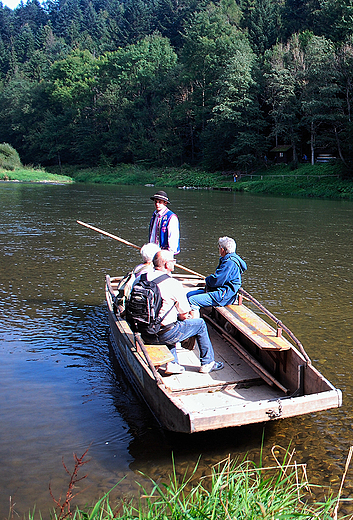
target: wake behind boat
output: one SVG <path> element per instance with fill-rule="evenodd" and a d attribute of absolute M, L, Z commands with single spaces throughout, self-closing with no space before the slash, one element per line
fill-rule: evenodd
<path fill-rule="evenodd" d="M 141 336 L 132 332 L 127 322 L 120 314 L 114 302 L 120 277 L 111 278 L 106 275 L 106 295 L 112 346 L 115 354 L 125 374 L 148 406 L 161 426 L 170 431 L 189 433 L 262 422 L 305 414 L 338 407 L 342 405 L 342 395 L 312 364 L 301 344 L 288 329 L 258 302 L 241 288 L 237 303 L 226 307 L 215 307 L 202 309 L 215 354 L 215 359 L 224 363 L 224 369 L 206 374 L 199 373 L 200 360 L 197 346 L 193 351 L 180 348 L 178 352 L 179 363 L 185 367 L 185 372 L 177 375 L 164 375 L 163 366 L 174 359 L 165 345 L 148 345 L 143 342 Z M 182 282 L 187 292 L 196 287 L 204 279 L 196 275 L 173 274 Z M 268 318 L 276 323 L 276 329 L 251 308 L 253 304 Z"/>

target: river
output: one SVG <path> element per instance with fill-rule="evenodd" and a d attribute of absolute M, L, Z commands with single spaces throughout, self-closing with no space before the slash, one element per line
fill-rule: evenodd
<path fill-rule="evenodd" d="M 247 262 L 248 270 L 243 279 L 243 286 L 291 329 L 303 344 L 316 367 L 344 394 L 342 408 L 281 421 L 186 436 L 165 434 L 131 389 L 113 358 L 109 346 L 104 291 L 105 275 L 125 274 L 140 261 L 138 251 L 77 224 L 75 220 L 81 220 L 139 245 L 146 243 L 148 223 L 153 210 L 154 187 L 33 184 L 0 182 L 1 225 L 0 230 L 0 398 L 1 406 L 0 437 L 0 515 L 7 518 L 10 509 L 22 516 L 35 506 L 45 515 L 55 505 L 49 493 L 49 484 L 55 499 L 65 494 L 69 478 L 63 465 L 73 470 L 73 452 L 80 456 L 89 448 L 86 465 L 81 469 L 80 493 L 73 503 L 82 505 L 93 502 L 123 478 L 112 494 L 116 498 L 138 494 L 138 482 L 146 483 L 140 472 L 155 478 L 171 474 L 173 456 L 179 475 L 192 468 L 200 458 L 197 476 L 207 474 L 211 466 L 229 455 L 234 459 L 251 458 L 258 462 L 263 438 L 263 464 L 273 464 L 271 449 L 275 444 L 295 451 L 294 459 L 299 463 L 307 463 L 308 481 L 338 489 L 349 448 L 353 443 L 353 373 L 352 310 L 353 202 L 289 199 L 217 191 L 167 189 L 172 209 L 178 214 L 181 224 L 181 251 L 177 262 L 205 275 L 213 272 L 218 262 L 217 237 L 227 235 L 236 238 L 238 252 Z M 353 472 L 351 467 L 344 488 L 344 496 L 352 496 Z M 353 507 L 346 506 L 341 510 L 353 512 Z"/>

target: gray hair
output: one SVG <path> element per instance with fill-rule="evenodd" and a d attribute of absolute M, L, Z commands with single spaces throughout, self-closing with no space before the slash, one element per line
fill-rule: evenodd
<path fill-rule="evenodd" d="M 155 268 L 157 268 L 164 267 L 165 263 L 171 260 L 174 260 L 174 255 L 172 251 L 166 250 L 159 250 L 155 255 L 153 259 L 153 263 Z"/>
<path fill-rule="evenodd" d="M 153 243 L 148 243 L 143 245 L 140 251 L 141 256 L 144 263 L 151 263 L 155 255 L 160 249 L 160 248 L 157 244 Z"/>
<path fill-rule="evenodd" d="M 220 247 L 225 250 L 227 254 L 232 253 L 234 253 L 236 250 L 236 242 L 232 238 L 225 236 L 219 238 L 218 243 L 219 247 Z"/>

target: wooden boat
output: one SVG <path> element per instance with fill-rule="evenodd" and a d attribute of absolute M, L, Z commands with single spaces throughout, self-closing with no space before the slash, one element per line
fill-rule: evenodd
<path fill-rule="evenodd" d="M 203 309 L 203 317 L 207 323 L 216 359 L 224 362 L 224 369 L 206 374 L 198 373 L 200 365 L 198 347 L 191 351 L 180 348 L 178 352 L 179 362 L 186 368 L 185 372 L 179 375 L 164 375 L 163 364 L 173 359 L 166 345 L 146 345 L 138 334 L 134 335 L 126 321 L 119 314 L 114 304 L 117 285 L 120 279 L 106 276 L 106 292 L 112 347 L 119 362 L 126 375 L 149 407 L 157 420 L 164 428 L 171 431 L 189 433 L 262 422 L 311 413 L 341 406 L 342 394 L 314 367 L 301 344 L 289 329 L 244 290 L 240 288 L 238 300 L 235 305 Z M 188 291 L 193 288 L 202 280 L 194 275 L 175 274 Z"/>

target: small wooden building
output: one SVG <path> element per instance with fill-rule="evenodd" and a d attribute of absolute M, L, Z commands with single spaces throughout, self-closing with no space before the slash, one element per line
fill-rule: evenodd
<path fill-rule="evenodd" d="M 284 163 L 286 164 L 292 161 L 293 157 L 292 145 L 279 145 L 270 150 L 270 153 L 274 155 L 273 159 L 274 163 Z"/>

